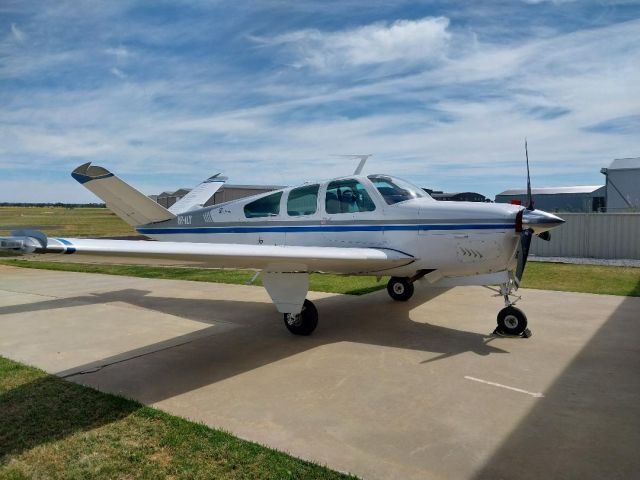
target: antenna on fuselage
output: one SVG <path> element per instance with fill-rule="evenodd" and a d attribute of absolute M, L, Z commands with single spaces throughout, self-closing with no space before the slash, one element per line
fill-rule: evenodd
<path fill-rule="evenodd" d="M 357 159 L 361 159 L 353 174 L 354 175 L 360 175 L 363 169 L 366 162 L 373 154 L 338 154 L 333 156 L 350 158 Z"/>

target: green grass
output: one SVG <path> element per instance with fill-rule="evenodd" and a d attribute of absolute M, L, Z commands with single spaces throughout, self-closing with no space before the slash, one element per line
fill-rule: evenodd
<path fill-rule="evenodd" d="M 353 478 L 259 445 L 238 439 L 227 433 L 179 418 L 124 398 L 100 392 L 47 374 L 37 369 L 0 357 L 0 479 L 48 478 L 82 479 L 145 478 L 287 479 L 318 478 L 327 479 Z"/>
<path fill-rule="evenodd" d="M 76 208 L 54 207 L 12 207 L 2 206 L 0 210 L 0 235 L 8 235 L 11 230 L 28 228 L 40 230 L 51 236 L 87 237 L 98 236 L 113 236 L 136 235 L 135 230 L 106 208 Z"/>
<path fill-rule="evenodd" d="M 640 268 L 564 264 L 541 262 L 528 262 L 521 287 L 539 289 L 628 296 L 640 296 Z M 107 265 L 34 261 L 19 259 L 3 259 L 0 263 L 19 267 L 131 276 L 147 278 L 159 278 L 237 284 L 243 284 L 250 280 L 255 272 L 250 270 L 211 269 L 176 267 L 163 267 L 128 265 Z M 317 291 L 357 295 L 365 294 L 384 288 L 388 277 L 384 277 L 379 281 L 373 277 L 347 276 L 324 274 L 311 274 L 310 279 L 310 290 Z M 255 285 L 261 285 L 259 278 Z"/>
<path fill-rule="evenodd" d="M 565 264 L 541 262 L 528 262 L 524 273 L 522 287 L 550 290 L 629 296 L 640 297 L 640 268 Z"/>
<path fill-rule="evenodd" d="M 0 259 L 0 264 L 29 268 L 92 273 L 98 273 L 139 277 L 196 281 L 235 284 L 245 284 L 254 276 L 255 270 L 209 269 L 186 267 L 168 267 L 104 264 L 65 263 L 23 260 L 24 259 Z M 369 293 L 385 287 L 388 277 L 383 277 L 379 282 L 373 277 L 331 275 L 327 274 L 310 274 L 310 289 L 314 291 L 359 295 Z M 259 277 L 255 285 L 262 285 Z"/>

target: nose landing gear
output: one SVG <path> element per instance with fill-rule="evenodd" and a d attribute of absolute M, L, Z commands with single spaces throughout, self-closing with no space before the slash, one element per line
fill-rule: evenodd
<path fill-rule="evenodd" d="M 493 333 L 497 335 L 508 337 L 517 337 L 528 338 L 532 336 L 532 332 L 527 328 L 528 324 L 527 318 L 523 311 L 513 306 L 521 298 L 513 293 L 517 288 L 514 278 L 510 276 L 509 280 L 501 284 L 499 289 L 494 287 L 485 285 L 486 288 L 496 292 L 496 296 L 504 297 L 505 308 L 499 311 L 497 318 L 497 326 Z M 387 291 L 390 297 L 396 301 L 408 301 L 414 293 L 414 287 L 413 283 L 418 279 L 433 271 L 434 270 L 421 270 L 412 277 L 391 277 L 387 285 Z"/>
<path fill-rule="evenodd" d="M 502 284 L 497 296 L 504 296 L 505 307 L 497 314 L 497 326 L 493 333 L 502 336 L 515 336 L 524 338 L 528 338 L 532 336 L 532 332 L 527 327 L 528 322 L 526 316 L 523 311 L 513 306 L 521 298 L 512 294 L 513 282 Z M 511 296 L 515 297 L 512 302 Z"/>
<path fill-rule="evenodd" d="M 522 336 L 525 331 L 527 331 L 527 319 L 525 314 L 519 309 L 513 306 L 508 306 L 499 311 L 497 318 L 497 324 L 496 333 L 500 333 L 512 336 Z M 527 336 L 530 336 L 530 331 Z"/>

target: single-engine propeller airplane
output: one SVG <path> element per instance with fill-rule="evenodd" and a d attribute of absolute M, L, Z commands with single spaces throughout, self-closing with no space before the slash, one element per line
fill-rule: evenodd
<path fill-rule="evenodd" d="M 199 261 L 217 267 L 253 268 L 260 270 L 264 285 L 291 334 L 310 335 L 317 326 L 318 314 L 313 303 L 306 299 L 310 272 L 333 273 L 350 275 L 391 276 L 386 289 L 393 300 L 402 301 L 410 300 L 417 280 L 433 286 L 497 285 L 506 305 L 497 315 L 498 331 L 517 336 L 526 330 L 526 315 L 514 306 L 514 292 L 520 285 L 533 235 L 549 240 L 549 230 L 563 223 L 562 218 L 533 208 L 528 178 L 529 201 L 526 207 L 504 204 L 436 201 L 420 188 L 398 178 L 382 174 L 362 175 L 365 158 L 361 160 L 354 175 L 284 189 L 207 207 L 202 206 L 224 183 L 227 178 L 216 175 L 208 178 L 167 210 L 104 168 L 86 163 L 75 169 L 72 176 L 106 203 L 107 207 L 142 234 L 156 241 L 65 238 L 49 238 L 42 232 L 30 230 L 14 231 L 11 236 L 0 238 L 0 249 L 24 253 L 59 253 Z"/>

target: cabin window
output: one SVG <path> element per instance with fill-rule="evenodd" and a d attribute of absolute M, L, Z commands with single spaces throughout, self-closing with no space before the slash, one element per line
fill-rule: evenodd
<path fill-rule="evenodd" d="M 371 175 L 366 177 L 371 181 L 382 196 L 387 204 L 391 205 L 415 198 L 426 197 L 426 195 L 424 191 L 418 187 L 398 178 L 394 178 L 384 175 Z"/>
<path fill-rule="evenodd" d="M 366 212 L 375 210 L 375 206 L 371 198 L 362 184 L 354 179 L 332 181 L 328 184 L 325 203 L 325 209 L 327 214 Z"/>
<path fill-rule="evenodd" d="M 310 215 L 315 213 L 317 209 L 317 200 L 319 188 L 317 184 L 292 189 L 289 193 L 287 204 L 287 211 L 288 215 L 293 216 Z"/>
<path fill-rule="evenodd" d="M 245 205 L 244 210 L 245 215 L 247 218 L 268 217 L 276 216 L 279 214 L 280 206 L 280 201 L 282 196 L 282 192 L 278 192 L 258 199 Z"/>

